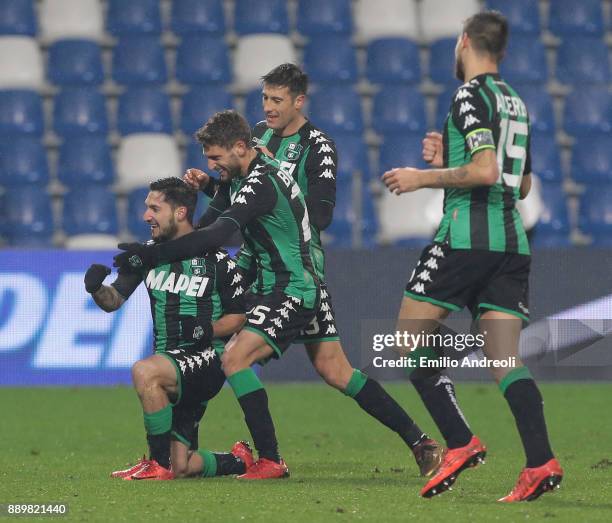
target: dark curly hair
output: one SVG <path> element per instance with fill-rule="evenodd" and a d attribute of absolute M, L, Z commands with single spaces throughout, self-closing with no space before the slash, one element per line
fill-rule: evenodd
<path fill-rule="evenodd" d="M 205 147 L 208 147 L 216 145 L 228 149 L 232 147 L 237 141 L 243 141 L 248 145 L 251 139 L 251 134 L 250 127 L 246 119 L 234 110 L 224 110 L 215 114 L 207 121 L 205 125 L 196 131 L 195 136 L 196 140 Z"/>
<path fill-rule="evenodd" d="M 197 191 L 192 188 L 184 182 L 179 177 L 169 177 L 160 179 L 150 183 L 149 187 L 150 191 L 157 191 L 162 193 L 166 202 L 168 202 L 173 209 L 182 206 L 186 207 L 187 211 L 187 219 L 192 224 L 197 200 Z"/>
<path fill-rule="evenodd" d="M 279 87 L 287 87 L 294 98 L 295 96 L 307 94 L 308 86 L 308 76 L 297 65 L 290 63 L 285 63 L 276 67 L 262 77 L 262 81 L 266 84 Z"/>
<path fill-rule="evenodd" d="M 491 10 L 481 12 L 472 16 L 465 21 L 463 27 L 463 31 L 471 39 L 473 47 L 477 51 L 486 53 L 492 56 L 499 65 L 504 56 L 507 44 L 509 31 L 507 19 L 498 11 Z"/>

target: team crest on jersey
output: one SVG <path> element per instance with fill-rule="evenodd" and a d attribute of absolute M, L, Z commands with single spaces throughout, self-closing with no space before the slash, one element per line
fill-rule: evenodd
<path fill-rule="evenodd" d="M 291 161 L 296 161 L 300 156 L 303 149 L 302 145 L 298 143 L 290 143 L 287 148 L 284 152 L 284 156 L 286 160 Z"/>
<path fill-rule="evenodd" d="M 205 272 L 205 262 L 204 258 L 193 258 L 191 261 L 191 266 L 193 275 L 198 276 L 202 276 Z"/>

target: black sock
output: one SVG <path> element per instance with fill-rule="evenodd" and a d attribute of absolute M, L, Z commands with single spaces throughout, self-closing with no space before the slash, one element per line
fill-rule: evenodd
<path fill-rule="evenodd" d="M 170 468 L 170 454 L 171 432 L 169 431 L 164 433 L 155 435 L 147 434 L 147 439 L 150 451 L 150 455 L 149 459 L 155 460 L 160 465 L 165 468 Z"/>
<path fill-rule="evenodd" d="M 423 432 L 403 409 L 382 387 L 378 382 L 368 377 L 366 383 L 354 398 L 361 408 L 380 422 L 398 434 L 410 448 L 414 448 L 425 436 Z"/>
<path fill-rule="evenodd" d="M 437 373 L 432 376 L 424 377 L 413 372 L 410 379 L 443 436 L 449 449 L 458 448 L 468 444 L 473 435 L 458 405 L 453 384 L 449 377 L 441 373 Z"/>
<path fill-rule="evenodd" d="M 217 476 L 230 475 L 238 475 L 246 473 L 246 466 L 244 461 L 230 453 L 216 453 L 215 451 L 214 455 L 217 461 Z"/>
<path fill-rule="evenodd" d="M 514 416 L 527 459 L 526 467 L 531 468 L 541 466 L 554 457 L 549 442 L 543 409 L 543 400 L 540 392 L 533 379 L 521 379 L 510 384 L 505 391 L 504 395 Z"/>
<path fill-rule="evenodd" d="M 259 458 L 264 458 L 269 459 L 278 463 L 280 459 L 274 425 L 268 407 L 268 399 L 266 391 L 262 388 L 241 396 L 238 401 L 244 413 L 246 423 L 252 436 L 254 445 L 258 452 Z"/>

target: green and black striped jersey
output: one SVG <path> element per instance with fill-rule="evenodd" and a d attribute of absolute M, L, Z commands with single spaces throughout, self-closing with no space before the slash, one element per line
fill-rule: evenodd
<path fill-rule="evenodd" d="M 305 308 L 315 307 L 318 281 L 313 265 L 310 252 L 310 242 L 311 230 L 305 201 L 299 187 L 287 172 L 280 168 L 279 162 L 259 153 L 249 167 L 247 176 L 235 179 L 229 184 L 221 183 L 210 207 L 222 213 L 218 218 L 231 220 L 241 228 L 245 244 L 255 260 L 258 270 L 250 291 L 257 294 L 268 294 L 276 290 L 303 300 Z"/>
<path fill-rule="evenodd" d="M 257 124 L 252 130 L 253 143 L 254 147 L 264 147 L 273 154 L 275 159 L 280 162 L 280 166 L 294 178 L 298 184 L 307 203 L 309 213 L 311 233 L 311 251 L 314 267 L 320 280 L 324 280 L 324 254 L 321 244 L 320 231 L 317 225 L 316 206 L 309 202 L 326 202 L 333 207 L 335 205 L 336 191 L 337 156 L 335 144 L 331 138 L 315 127 L 308 120 L 295 134 L 288 136 L 279 136 L 262 121 Z"/>
<path fill-rule="evenodd" d="M 211 334 L 209 326 L 225 314 L 243 314 L 245 310 L 243 300 L 244 290 L 242 286 L 243 277 L 237 269 L 236 263 L 223 249 L 202 255 L 203 256 L 143 269 L 141 273 L 129 272 L 121 272 L 112 286 L 126 299 L 133 293 L 140 283 L 144 281 L 149 296 L 154 332 L 154 352 L 163 352 L 179 348 L 189 349 L 198 344 L 210 345 L 211 340 L 202 339 Z M 218 353 L 223 350 L 224 340 L 214 339 L 212 345 Z"/>
<path fill-rule="evenodd" d="M 440 242 L 448 242 L 452 249 L 475 249 L 524 254 L 530 254 L 528 242 L 520 216 L 515 207 L 516 202 L 519 197 L 522 177 L 531 174 L 530 143 L 530 125 L 526 106 L 517 93 L 496 74 L 482 74 L 461 86 L 454 94 L 450 110 L 445 123 L 443 138 L 444 167 L 455 167 L 470 163 L 473 154 L 486 148 L 495 149 L 500 176 L 494 185 L 469 189 L 446 188 L 444 198 L 444 216 L 434 240 Z"/>

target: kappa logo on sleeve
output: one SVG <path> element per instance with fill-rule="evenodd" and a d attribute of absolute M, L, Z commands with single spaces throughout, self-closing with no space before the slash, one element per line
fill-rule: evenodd
<path fill-rule="evenodd" d="M 468 114 L 465 118 L 463 128 L 464 130 L 477 123 L 480 123 L 480 120 L 473 115 L 472 114 Z"/>

